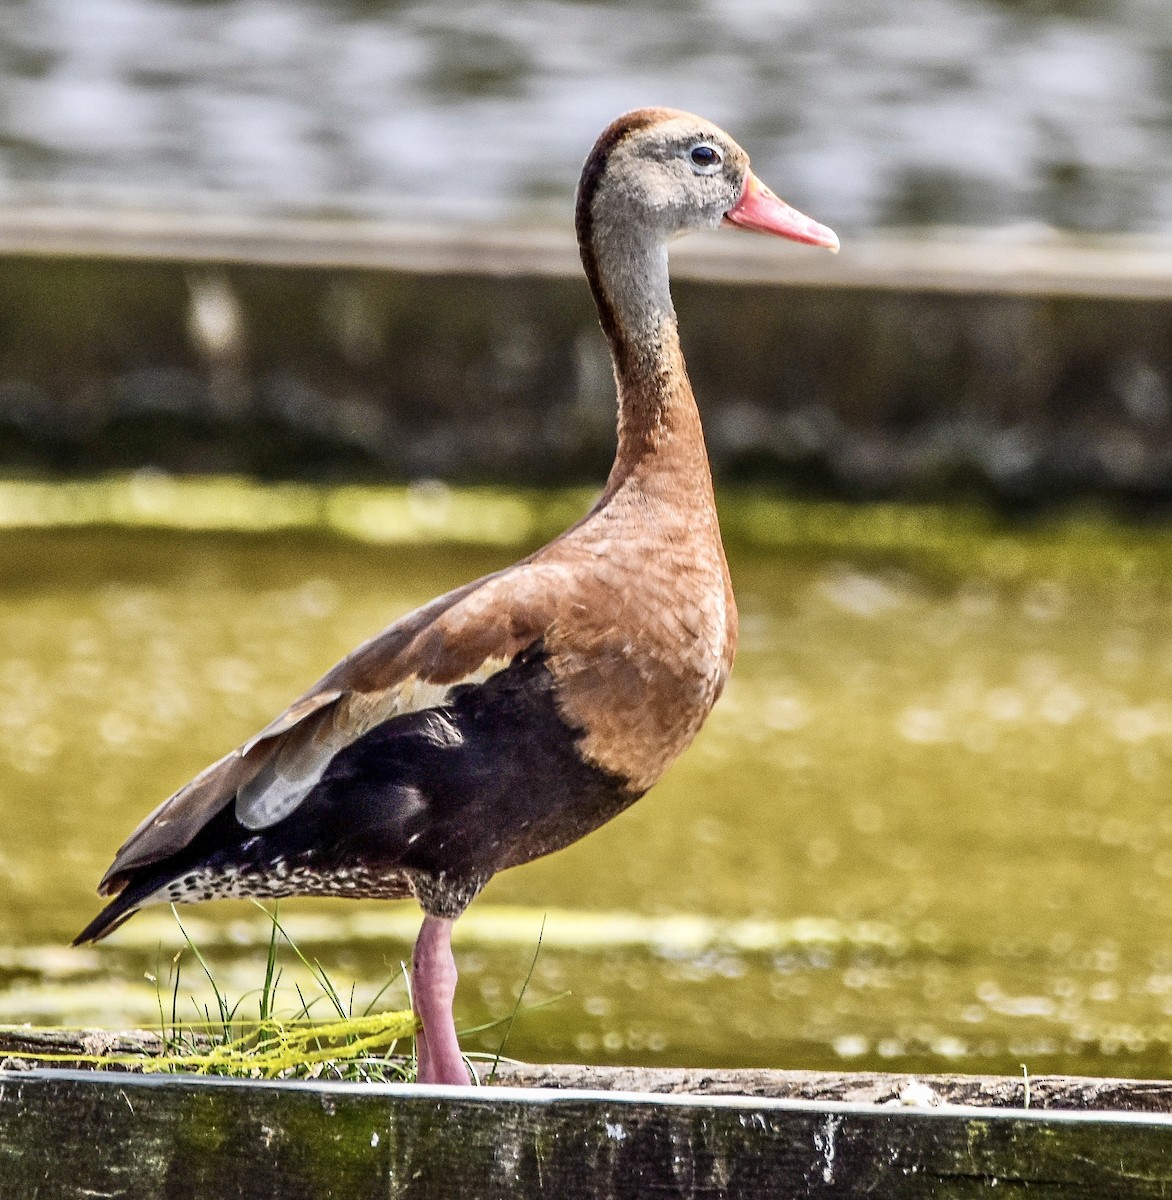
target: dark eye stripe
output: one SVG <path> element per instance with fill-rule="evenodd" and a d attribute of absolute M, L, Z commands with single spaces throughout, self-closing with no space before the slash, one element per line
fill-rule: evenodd
<path fill-rule="evenodd" d="M 721 159 L 719 152 L 711 146 L 705 145 L 698 145 L 691 152 L 691 158 L 694 163 L 701 166 L 710 166 L 719 163 Z"/>

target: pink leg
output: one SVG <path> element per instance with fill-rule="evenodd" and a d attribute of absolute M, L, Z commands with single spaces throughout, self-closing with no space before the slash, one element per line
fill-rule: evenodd
<path fill-rule="evenodd" d="M 468 1085 L 470 1079 L 459 1050 L 452 1010 L 457 978 L 456 968 L 450 945 L 453 920 L 425 915 L 413 952 L 412 990 L 414 1009 L 424 1028 L 416 1036 L 418 1082 Z"/>

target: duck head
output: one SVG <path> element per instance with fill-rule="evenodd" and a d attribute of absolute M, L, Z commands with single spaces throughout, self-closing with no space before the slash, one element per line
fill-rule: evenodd
<path fill-rule="evenodd" d="M 578 202 L 579 230 L 585 217 L 595 238 L 619 237 L 634 224 L 655 241 L 667 241 L 690 231 L 716 228 L 726 224 L 838 251 L 839 240 L 831 230 L 807 217 L 778 198 L 750 169 L 748 154 L 725 132 L 705 119 L 676 109 L 638 109 L 617 119 L 599 137 L 584 167 Z"/>

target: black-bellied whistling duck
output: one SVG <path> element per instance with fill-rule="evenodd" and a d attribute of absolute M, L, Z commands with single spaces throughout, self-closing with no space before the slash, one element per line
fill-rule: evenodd
<path fill-rule="evenodd" d="M 617 456 L 601 497 L 587 516 L 545 547 L 515 565 L 450 592 L 399 620 L 348 656 L 251 740 L 208 768 L 151 814 L 130 836 L 99 886 L 114 898 L 76 940 L 100 939 L 146 904 L 224 897 L 310 895 L 417 899 L 425 914 L 413 956 L 413 1002 L 422 1027 L 416 1043 L 420 1082 L 468 1083 L 451 1013 L 457 973 L 450 946 L 452 924 L 495 872 L 562 848 L 612 818 L 648 790 L 695 736 L 725 685 L 737 641 L 737 615 L 719 531 L 701 425 L 682 356 L 669 289 L 667 243 L 678 234 L 730 224 L 837 250 L 836 235 L 784 204 L 750 172 L 747 155 L 726 133 L 698 117 L 666 108 L 628 112 L 603 131 L 584 165 L 575 210 L 581 257 L 614 362 L 619 407 Z"/>

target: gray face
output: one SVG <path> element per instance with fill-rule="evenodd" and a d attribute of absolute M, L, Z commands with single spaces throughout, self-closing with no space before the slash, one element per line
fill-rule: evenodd
<path fill-rule="evenodd" d="M 718 227 L 724 215 L 741 199 L 748 171 L 748 156 L 727 134 L 709 123 L 683 116 L 663 121 L 629 136 L 613 153 L 606 171 L 605 188 L 628 221 L 649 227 L 660 236 L 668 238 L 690 231 Z"/>

